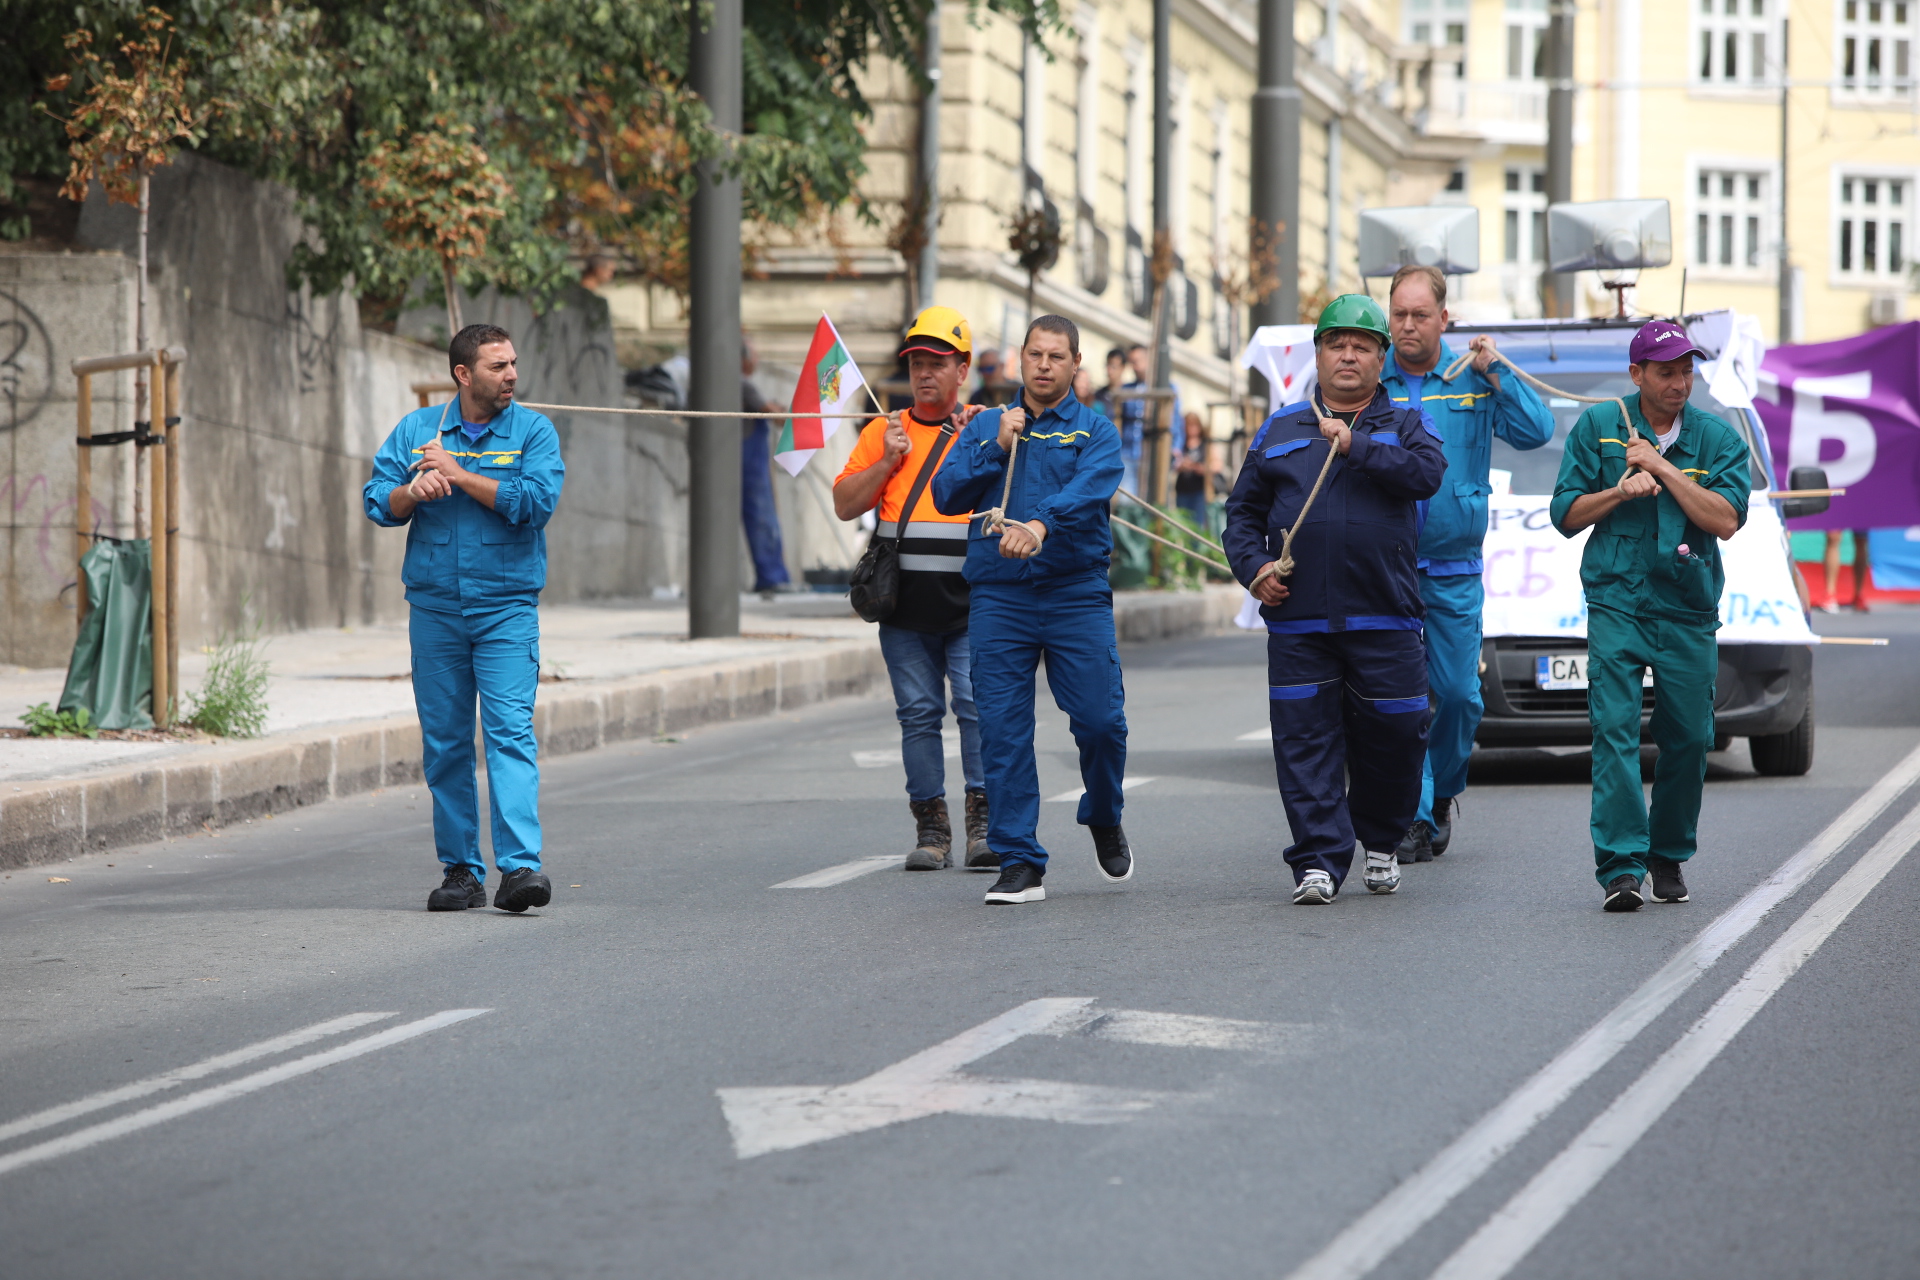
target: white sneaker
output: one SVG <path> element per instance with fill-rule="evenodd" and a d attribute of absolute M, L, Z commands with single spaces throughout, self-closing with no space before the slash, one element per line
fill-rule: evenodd
<path fill-rule="evenodd" d="M 1365 887 L 1374 894 L 1391 894 L 1397 890 L 1401 879 L 1396 851 L 1378 852 L 1368 851 L 1366 855 L 1364 877 Z"/>
<path fill-rule="evenodd" d="M 1329 874 L 1322 870 L 1314 869 L 1306 872 L 1295 889 L 1292 902 L 1297 905 L 1323 905 L 1332 903 L 1337 891 Z"/>

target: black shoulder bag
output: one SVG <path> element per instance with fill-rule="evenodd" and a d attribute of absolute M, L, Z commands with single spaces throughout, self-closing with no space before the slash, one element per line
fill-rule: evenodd
<path fill-rule="evenodd" d="M 950 417 L 942 428 L 912 485 L 901 508 L 901 517 L 896 523 L 896 535 L 890 538 L 881 535 L 877 529 L 849 577 L 849 600 L 856 613 L 865 621 L 879 623 L 890 617 L 897 605 L 899 593 L 899 547 L 918 502 L 956 433 L 956 427 Z"/>

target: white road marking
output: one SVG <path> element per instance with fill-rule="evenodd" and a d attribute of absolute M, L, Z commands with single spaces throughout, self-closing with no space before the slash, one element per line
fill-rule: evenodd
<path fill-rule="evenodd" d="M 381 1049 L 491 1011 L 480 1008 L 449 1010 L 249 1075 L 4 1155 L 0 1155 L 0 1176 L 38 1162 L 74 1153 L 262 1089 Z"/>
<path fill-rule="evenodd" d="M 1121 1123 L 1152 1107 L 1190 1096 L 1157 1091 L 1121 1089 L 1043 1080 L 993 1078 L 965 1073 L 960 1069 L 1026 1036 L 1086 1034 L 1100 1038 L 1180 1047 L 1265 1050 L 1300 1037 L 1302 1027 L 1129 1010 L 1095 1011 L 1092 998 L 1035 999 L 850 1085 L 717 1089 L 739 1159 L 798 1147 L 909 1120 L 942 1114 L 1046 1120 L 1078 1124 Z"/>
<path fill-rule="evenodd" d="M 799 889 L 832 887 L 893 864 L 904 863 L 901 855 L 871 855 L 861 859 L 816 871 L 775 884 L 770 888 L 781 889 Z"/>
<path fill-rule="evenodd" d="M 1499 1210 L 1434 1273 L 1433 1280 L 1498 1280 L 1508 1274 L 1607 1174 L 1920 840 L 1920 806 L 1915 807 L 1787 930 L 1705 1014 L 1601 1115 Z"/>
<path fill-rule="evenodd" d="M 1084 789 L 1077 789 L 1046 798 L 1048 803 L 1077 802 L 1084 794 Z M 1124 777 L 1122 784 L 1123 792 L 1157 780 L 1155 776 L 1143 776 L 1139 777 Z"/>
<path fill-rule="evenodd" d="M 1798 891 L 1832 858 L 1920 778 L 1919 747 L 1880 778 L 1860 798 L 1770 876 L 1702 930 L 1651 977 L 1458 1138 L 1349 1225 L 1313 1257 L 1289 1275 L 1288 1280 L 1358 1280 L 1391 1255 L 1609 1062 L 1783 901 Z"/>
<path fill-rule="evenodd" d="M 242 1064 L 290 1050 L 326 1037 L 398 1015 L 391 1012 L 370 1012 L 345 1015 L 186 1066 L 0 1124 L 0 1142 L 75 1119 L 83 1115 L 161 1092 Z"/>
<path fill-rule="evenodd" d="M 1544 746 L 1535 749 L 1556 757 L 1569 757 L 1574 755 L 1589 754 L 1592 750 L 1591 746 L 1562 745 L 1560 746 Z"/>
<path fill-rule="evenodd" d="M 903 749 L 897 745 L 883 750 L 855 750 L 850 753 L 857 768 L 903 767 Z M 943 758 L 948 759 L 960 759 L 962 752 L 957 732 L 949 729 L 943 731 Z"/>
<path fill-rule="evenodd" d="M 1270 742 L 1272 737 L 1270 724 L 1238 736 L 1235 740 L 1241 742 Z"/>

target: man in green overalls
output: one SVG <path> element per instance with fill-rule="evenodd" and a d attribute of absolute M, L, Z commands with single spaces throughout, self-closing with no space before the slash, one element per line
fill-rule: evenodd
<path fill-rule="evenodd" d="M 1635 911 L 1643 905 L 1642 878 L 1650 875 L 1653 900 L 1684 903 L 1689 897 L 1680 866 L 1694 854 L 1706 763 L 1713 740 L 1719 604 L 1725 577 L 1718 543 L 1744 524 L 1751 484 L 1747 445 L 1723 419 L 1690 405 L 1696 349 L 1679 323 L 1657 319 L 1640 328 L 1630 345 L 1630 374 L 1639 391 L 1624 398 L 1632 430 L 1614 402 L 1596 404 L 1584 412 L 1569 435 L 1551 506 L 1553 523 L 1567 537 L 1591 527 L 1581 571 L 1588 611 L 1589 710 L 1593 736 L 1591 831 L 1605 911 Z M 1643 670 L 1653 670 L 1655 699 L 1650 732 L 1659 751 L 1650 815 L 1641 790 L 1639 759 Z"/>

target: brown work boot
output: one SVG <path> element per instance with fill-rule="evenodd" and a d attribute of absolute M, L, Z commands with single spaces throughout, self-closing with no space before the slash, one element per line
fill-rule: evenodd
<path fill-rule="evenodd" d="M 967 788 L 965 796 L 967 842 L 965 868 L 971 871 L 998 871 L 1001 867 L 999 857 L 989 849 L 987 841 L 989 810 L 987 795 L 983 789 Z"/>
<path fill-rule="evenodd" d="M 951 865 L 952 833 L 944 797 L 937 797 L 927 801 L 910 801 L 910 809 L 917 823 L 917 847 L 906 857 L 905 870 L 932 870 L 945 869 Z"/>

